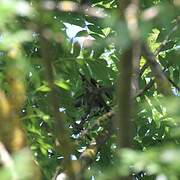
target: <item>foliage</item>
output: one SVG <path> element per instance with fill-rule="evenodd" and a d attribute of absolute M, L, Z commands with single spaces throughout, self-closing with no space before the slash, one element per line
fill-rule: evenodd
<path fill-rule="evenodd" d="M 119 96 L 118 91 L 125 88 L 126 84 L 119 86 L 119 77 L 121 73 L 119 65 L 120 58 L 124 51 L 133 45 L 132 33 L 137 30 L 129 31 L 124 19 L 119 14 L 121 2 L 113 0 L 92 0 L 89 4 L 80 4 L 79 0 L 66 1 L 0 0 L 0 7 L 0 119 L 1 129 L 5 128 L 5 115 L 9 113 L 3 93 L 8 97 L 19 97 L 14 102 L 10 101 L 18 118 L 22 125 L 26 135 L 28 144 L 33 153 L 42 175 L 42 179 L 50 179 L 56 175 L 65 172 L 65 167 L 70 166 L 69 171 L 82 172 L 78 179 L 84 178 L 89 179 L 115 179 L 120 176 L 125 176 L 129 174 L 138 179 L 165 179 L 178 180 L 180 176 L 179 167 L 180 163 L 179 154 L 179 108 L 180 64 L 179 13 L 179 2 L 175 0 L 140 0 L 138 22 L 139 40 L 147 43 L 162 72 L 154 71 L 154 67 L 146 54 L 140 53 L 140 64 L 137 72 L 139 87 L 131 100 L 133 104 L 133 113 L 132 118 L 134 126 L 131 130 L 133 134 L 133 148 L 127 147 L 120 149 L 117 143 L 118 139 L 118 126 L 115 120 Z M 12 161 L 23 171 L 26 160 L 19 155 L 12 155 Z M 79 170 L 79 164 L 71 166 L 77 159 L 84 162 L 83 171 Z M 0 179 L 10 179 L 9 175 L 6 175 L 6 168 L 1 170 Z M 15 89 L 8 77 L 14 78 L 19 88 Z M 0 139 L 4 143 L 5 135 L 1 135 Z M 26 174 L 20 178 L 28 179 Z M 168 81 L 166 86 L 162 78 Z M 69 162 L 66 156 L 71 155 Z M 9 131 L 14 131 L 12 126 Z M 13 169 L 19 174 L 19 170 Z M 169 86 L 171 95 L 168 91 Z"/>

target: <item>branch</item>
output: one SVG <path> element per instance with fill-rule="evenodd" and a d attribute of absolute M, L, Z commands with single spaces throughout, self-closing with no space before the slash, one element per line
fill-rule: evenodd
<path fill-rule="evenodd" d="M 152 78 L 148 84 L 147 83 L 143 90 L 140 90 L 136 95 L 136 97 L 140 97 L 140 96 L 144 95 L 144 93 L 148 90 L 154 85 L 155 82 L 154 78 L 152 81 Z M 179 91 L 180 91 L 180 87 L 172 80 L 171 81 L 170 77 L 166 76 L 169 82 Z M 165 68 L 164 67 L 163 72 L 165 72 L 167 68 Z"/>
<path fill-rule="evenodd" d="M 167 77 L 170 83 L 179 91 L 180 91 L 180 87 L 172 80 L 171 81 L 170 77 Z"/>
<path fill-rule="evenodd" d="M 140 96 L 144 95 L 144 93 L 148 90 L 154 85 L 155 81 L 156 80 L 149 80 L 151 81 L 147 84 L 146 85 L 143 90 L 140 90 L 136 95 L 136 97 L 140 97 Z"/>
<path fill-rule="evenodd" d="M 157 49 L 155 50 L 154 55 L 155 57 L 159 54 L 169 41 L 170 38 L 172 34 L 176 32 L 178 30 L 180 23 L 180 21 L 178 17 L 177 18 L 176 17 L 177 21 L 175 25 L 172 29 L 167 35 L 163 41 Z M 142 76 L 142 75 L 147 67 L 148 67 L 148 63 L 145 63 L 143 67 L 142 67 L 140 72 L 140 76 Z"/>
<path fill-rule="evenodd" d="M 83 139 L 85 137 L 89 137 L 89 134 L 91 130 L 98 127 L 102 127 L 104 128 L 109 122 L 114 115 L 115 114 L 113 110 L 111 111 L 110 111 L 104 114 L 96 120 L 95 121 L 91 127 L 86 129 L 82 131 L 80 137 L 77 139 L 79 140 Z"/>
<path fill-rule="evenodd" d="M 95 120 L 95 121 L 92 126 L 82 131 L 80 137 L 79 136 L 78 140 L 84 139 L 85 137 L 89 137 L 89 134 L 91 130 L 96 128 L 99 127 L 105 127 L 106 124 L 109 123 L 110 120 L 114 117 L 115 113 L 114 109 L 117 107 L 114 107 L 113 110 L 109 111 L 109 112 L 104 114 Z M 147 84 L 146 85 L 143 90 L 140 91 L 135 94 L 134 98 L 136 98 L 141 96 L 154 85 L 155 81 L 154 78 L 153 80 L 149 80 L 151 81 Z M 168 77 L 167 77 L 170 83 L 179 91 L 180 91 L 180 87 Z M 163 72 L 165 72 L 167 68 L 165 68 L 164 67 Z"/>
<path fill-rule="evenodd" d="M 170 38 L 172 34 L 178 30 L 180 24 L 180 20 L 177 16 L 176 20 L 177 18 L 177 22 L 170 32 L 169 32 L 163 41 L 160 45 L 155 51 L 154 55 L 157 56 L 166 45 L 169 41 Z"/>
<path fill-rule="evenodd" d="M 126 10 L 126 17 L 125 15 L 127 26 L 128 26 L 128 30 L 130 34 L 131 39 L 132 55 L 132 70 L 131 85 L 132 87 L 131 92 L 132 96 L 134 96 L 139 90 L 139 78 L 140 68 L 141 50 L 140 33 L 138 22 L 138 14 L 139 4 L 138 0 L 132 0 L 130 4 L 128 6 Z"/>
<path fill-rule="evenodd" d="M 72 180 L 75 179 L 74 173 L 73 171 L 71 158 L 71 154 L 73 150 L 73 145 L 70 140 L 69 135 L 66 129 L 64 120 L 63 115 L 59 110 L 59 104 L 58 99 L 57 101 L 58 96 L 55 84 L 54 83 L 54 77 L 52 65 L 53 59 L 53 48 L 50 42 L 51 40 L 49 36 L 47 37 L 45 32 L 46 30 L 46 26 L 45 28 L 43 22 L 39 22 L 40 45 L 41 49 L 42 62 L 44 69 L 44 75 L 49 86 L 51 90 L 49 96 L 49 106 L 51 109 L 52 114 L 54 119 L 54 130 L 53 135 L 54 133 L 55 138 L 57 138 L 55 143 L 56 147 L 61 152 L 63 157 L 64 157 L 63 169 L 67 170 L 69 175 Z M 43 16 L 43 11 L 39 14 Z"/>
<path fill-rule="evenodd" d="M 94 139 L 96 140 L 92 140 L 90 144 L 83 152 L 80 156 L 78 160 L 73 162 L 73 166 L 75 170 L 77 180 L 81 180 L 85 179 L 83 177 L 84 172 L 89 165 L 93 162 L 98 152 L 103 145 L 104 145 L 111 135 L 113 130 L 112 127 L 112 122 L 108 121 L 108 122 L 104 128 L 104 130 Z M 63 180 L 69 180 L 69 176 L 64 172 L 59 174 L 56 172 L 59 175 L 55 175 L 55 180 L 61 180 L 61 176 Z M 112 119 L 112 116 L 111 117 Z"/>
<path fill-rule="evenodd" d="M 112 110 L 107 113 L 104 114 L 95 120 L 91 127 L 88 128 L 82 131 L 79 138 L 77 139 L 80 140 L 81 140 L 85 138 L 85 137 L 89 137 L 89 134 L 91 131 L 92 130 L 99 127 L 105 127 L 108 122 L 109 124 L 109 121 L 113 118 L 115 114 L 115 110 L 114 109 L 118 108 L 117 107 L 113 107 L 113 110 Z M 144 90 L 141 90 L 134 95 L 133 98 L 136 98 L 141 96 L 154 85 L 155 81 L 154 78 L 153 80 L 149 80 L 151 81 L 147 84 L 146 85 L 143 89 Z M 180 91 L 180 87 L 168 77 L 167 78 L 172 85 L 179 91 Z M 163 73 L 164 72 L 169 68 L 167 67 L 163 69 Z"/>
<path fill-rule="evenodd" d="M 118 112 L 117 119 L 118 133 L 117 138 L 118 136 L 118 141 L 119 147 L 123 148 L 124 147 L 130 147 L 132 138 L 131 131 L 131 109 L 132 105 L 131 102 L 132 98 L 131 97 L 131 85 L 132 81 L 131 80 L 133 67 L 132 62 L 133 55 L 132 48 L 130 47 L 125 50 L 122 53 L 121 57 L 119 57 L 119 74 L 117 91 L 118 93 Z M 118 7 L 119 15 L 122 20 L 126 22 L 126 15 L 126 11 L 129 6 L 131 2 L 131 0 L 120 0 L 118 4 L 119 5 Z M 127 25 L 128 28 L 128 22 L 126 25 Z"/>
<path fill-rule="evenodd" d="M 81 167 L 82 165 L 81 169 L 82 171 L 90 165 L 90 163 L 92 163 L 94 159 L 95 158 L 97 153 L 103 145 L 104 145 L 111 135 L 113 131 L 112 124 L 112 122 L 110 120 L 112 117 L 112 115 L 110 119 L 109 119 L 108 123 L 102 132 L 96 137 L 95 141 L 92 141 L 90 146 L 87 148 L 86 149 L 80 156 L 79 160 L 81 161 Z"/>
<path fill-rule="evenodd" d="M 169 82 L 169 81 L 164 73 L 161 68 L 160 64 L 156 61 L 156 57 L 155 56 L 150 50 L 145 43 L 144 45 L 143 43 L 142 47 L 142 51 L 143 55 L 146 59 L 148 63 L 149 64 L 153 74 L 154 74 L 156 82 L 161 93 L 165 95 L 172 95 L 171 86 Z"/>

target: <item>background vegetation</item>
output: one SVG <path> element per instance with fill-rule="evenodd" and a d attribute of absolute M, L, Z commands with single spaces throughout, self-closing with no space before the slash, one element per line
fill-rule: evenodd
<path fill-rule="evenodd" d="M 179 99 L 180 81 L 180 35 L 179 24 L 180 20 L 179 13 L 180 2 L 176 0 L 93 0 L 89 1 L 85 0 L 64 1 L 52 0 L 41 1 L 33 0 L 0 0 L 0 7 L 0 128 L 0 179 L 4 180 L 27 179 L 44 180 L 55 179 L 59 180 L 70 179 L 74 180 L 89 179 L 104 180 L 129 179 L 176 180 L 180 179 L 180 147 L 179 143 L 180 131 L 179 112 L 180 103 Z"/>

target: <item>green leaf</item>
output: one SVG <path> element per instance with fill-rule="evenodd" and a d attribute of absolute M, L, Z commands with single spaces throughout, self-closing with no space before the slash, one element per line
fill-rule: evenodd
<path fill-rule="evenodd" d="M 36 91 L 43 92 L 49 92 L 50 90 L 50 88 L 48 86 L 44 85 L 40 86 L 40 87 L 36 89 Z"/>
<path fill-rule="evenodd" d="M 81 30 L 83 31 L 79 31 L 76 35 L 76 37 L 81 37 L 88 36 L 88 32 L 85 30 Z"/>
<path fill-rule="evenodd" d="M 93 32 L 99 34 L 104 35 L 104 34 L 100 27 L 90 24 L 89 26 L 88 24 L 88 29 Z"/>
<path fill-rule="evenodd" d="M 63 89 L 68 90 L 70 89 L 70 87 L 68 83 L 62 80 L 58 80 L 60 81 L 55 81 L 55 84 L 59 87 Z"/>

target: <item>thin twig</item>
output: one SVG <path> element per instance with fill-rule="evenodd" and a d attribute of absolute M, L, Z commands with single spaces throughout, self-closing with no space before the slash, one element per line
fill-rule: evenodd
<path fill-rule="evenodd" d="M 166 45 L 169 41 L 169 39 L 173 33 L 177 31 L 179 27 L 180 23 L 178 22 L 180 22 L 177 18 L 177 22 L 170 32 L 169 32 L 163 41 L 157 49 L 155 50 L 154 55 L 157 56 Z"/>
<path fill-rule="evenodd" d="M 180 91 L 180 87 L 172 80 L 168 77 L 167 77 L 170 83 L 179 91 Z"/>

